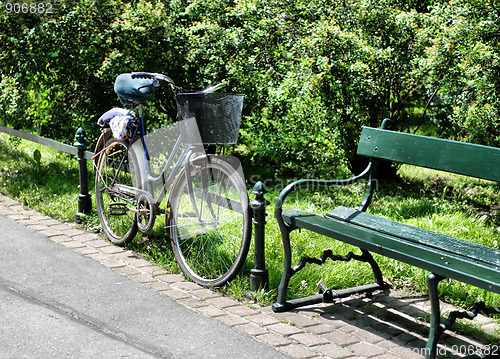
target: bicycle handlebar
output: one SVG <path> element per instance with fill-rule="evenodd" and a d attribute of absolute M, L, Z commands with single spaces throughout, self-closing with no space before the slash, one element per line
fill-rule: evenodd
<path fill-rule="evenodd" d="M 141 72 L 132 72 L 131 76 L 133 79 L 137 78 L 150 79 L 154 79 L 153 86 L 157 87 L 159 85 L 158 81 L 166 81 L 173 86 L 175 86 L 175 84 L 172 79 L 165 75 L 157 73 Z"/>
<path fill-rule="evenodd" d="M 208 88 L 200 92 L 204 94 L 205 94 L 214 92 L 221 88 L 225 87 L 228 84 L 224 82 L 219 84 Z"/>
<path fill-rule="evenodd" d="M 159 73 L 139 72 L 132 72 L 130 76 L 134 79 L 137 78 L 149 79 L 153 79 L 153 87 L 159 87 L 159 81 L 166 81 L 171 85 L 172 89 L 177 90 L 181 89 L 180 87 L 176 86 L 172 79 L 165 75 Z M 199 92 L 205 94 L 214 92 L 221 88 L 225 87 L 228 84 L 224 82 L 217 85 L 208 88 Z"/>

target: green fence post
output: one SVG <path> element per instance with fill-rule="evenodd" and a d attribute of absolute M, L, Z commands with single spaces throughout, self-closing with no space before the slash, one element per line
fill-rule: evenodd
<path fill-rule="evenodd" d="M 79 171 L 80 189 L 80 193 L 78 197 L 78 211 L 75 215 L 75 220 L 78 224 L 82 223 L 82 218 L 87 214 L 91 212 L 92 208 L 91 196 L 88 192 L 88 184 L 87 163 L 85 158 L 84 153 L 88 145 L 85 139 L 85 134 L 84 130 L 80 127 L 76 133 L 76 141 L 74 145 L 78 150 Z"/>
<path fill-rule="evenodd" d="M 260 289 L 268 290 L 269 285 L 268 272 L 265 266 L 265 215 L 266 217 L 265 209 L 269 202 L 264 197 L 264 195 L 267 191 L 263 183 L 259 181 L 255 185 L 252 192 L 256 197 L 249 203 L 253 210 L 255 237 L 255 268 L 251 269 L 250 280 L 250 291 L 256 291 Z"/>

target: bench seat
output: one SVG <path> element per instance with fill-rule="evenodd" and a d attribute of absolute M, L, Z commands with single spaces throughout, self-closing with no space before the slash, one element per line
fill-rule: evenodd
<path fill-rule="evenodd" d="M 320 215 L 293 209 L 282 211 L 283 219 L 288 225 L 309 230 L 384 256 L 396 259 L 440 275 L 444 277 L 455 279 L 493 292 L 500 293 L 500 277 L 498 273 L 500 266 L 500 250 L 459 239 L 373 215 L 355 209 L 340 206 L 325 215 Z"/>

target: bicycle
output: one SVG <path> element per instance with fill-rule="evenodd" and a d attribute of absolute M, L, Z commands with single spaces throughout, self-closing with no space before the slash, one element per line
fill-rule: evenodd
<path fill-rule="evenodd" d="M 208 144 L 222 145 L 237 142 L 243 95 L 216 93 L 225 84 L 220 84 L 204 91 L 192 93 L 181 92 L 168 76 L 155 73 L 137 72 L 119 75 L 115 82 L 115 90 L 122 103 L 138 109 L 139 116 L 132 115 L 129 124 L 129 135 L 120 140 L 110 136 L 110 128 L 104 128 L 95 151 L 96 180 L 95 187 L 97 210 L 103 231 L 110 241 L 121 246 L 131 241 L 139 231 L 148 233 L 153 227 L 158 214 L 166 214 L 165 231 L 170 240 L 176 260 L 184 274 L 200 285 L 207 287 L 220 287 L 233 279 L 244 264 L 249 248 L 251 233 L 251 215 L 245 183 L 233 164 L 223 156 L 206 154 L 204 150 Z M 143 109 L 143 103 L 150 99 L 161 81 L 169 83 L 176 100 L 179 134 L 162 170 L 157 176 L 151 171 Z M 161 185 L 160 193 L 155 195 L 153 184 Z M 168 191 L 167 205 L 161 209 L 161 204 Z"/>

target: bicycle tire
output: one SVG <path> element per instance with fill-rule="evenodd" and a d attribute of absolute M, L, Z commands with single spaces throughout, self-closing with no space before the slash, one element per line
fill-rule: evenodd
<path fill-rule="evenodd" d="M 100 222 L 104 233 L 109 240 L 116 245 L 123 246 L 134 238 L 138 231 L 137 220 L 135 212 L 136 207 L 134 198 L 125 194 L 120 194 L 112 193 L 109 189 L 110 184 L 115 177 L 123 159 L 123 163 L 115 183 L 133 186 L 132 179 L 132 174 L 137 173 L 138 165 L 132 154 L 127 155 L 128 142 L 110 138 L 105 145 L 105 149 L 101 154 L 97 162 L 95 184 L 96 206 Z"/>
<path fill-rule="evenodd" d="M 190 182 L 193 186 L 199 217 L 195 211 L 189 191 L 189 187 L 185 169 L 181 170 L 174 182 L 169 198 L 169 214 L 166 225 L 169 229 L 172 247 L 176 260 L 184 274 L 196 283 L 205 287 L 221 287 L 233 279 L 241 269 L 245 262 L 251 239 L 251 214 L 245 184 L 243 180 L 230 164 L 214 157 L 203 156 L 189 165 Z M 207 179 L 203 185 L 203 176 Z"/>

